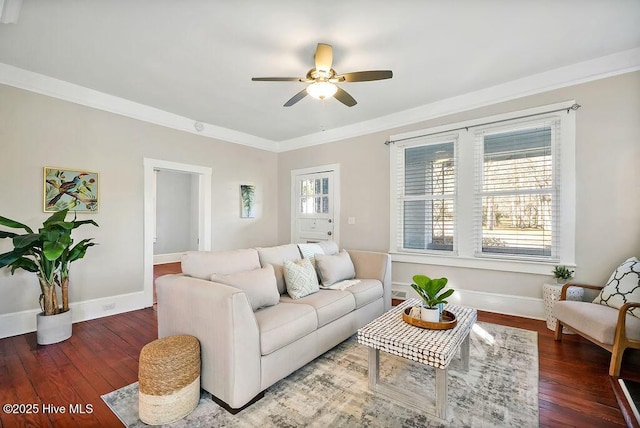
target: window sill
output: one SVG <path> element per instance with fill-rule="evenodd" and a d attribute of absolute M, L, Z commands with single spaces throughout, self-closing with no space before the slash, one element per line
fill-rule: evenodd
<path fill-rule="evenodd" d="M 544 275 L 548 276 L 552 274 L 553 267 L 559 264 L 563 264 L 574 269 L 575 264 L 571 263 L 547 262 L 539 261 L 517 260 L 466 257 L 447 255 L 419 254 L 411 253 L 390 252 L 393 263 L 394 262 L 435 265 L 499 271 L 525 273 L 531 274 Z"/>

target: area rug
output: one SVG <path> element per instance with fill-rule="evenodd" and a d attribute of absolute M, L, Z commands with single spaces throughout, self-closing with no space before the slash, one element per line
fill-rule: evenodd
<path fill-rule="evenodd" d="M 236 415 L 231 415 L 212 401 L 209 394 L 203 390 L 198 407 L 184 419 L 168 426 L 175 427 L 362 427 L 417 427 L 466 426 L 489 427 L 501 426 L 538 427 L 538 353 L 536 332 L 479 322 L 471 332 L 469 372 L 461 371 L 459 358 L 454 358 L 449 368 L 448 401 L 449 409 L 446 421 L 425 412 L 371 393 L 368 389 L 368 348 L 357 343 L 354 336 L 267 389 L 264 398 Z M 383 381 L 392 383 L 431 397 L 435 397 L 435 369 L 380 352 L 380 376 Z M 135 383 L 101 397 L 127 427 L 147 427 L 138 418 L 138 384 Z M 427 410 L 434 413 L 436 400 Z"/>

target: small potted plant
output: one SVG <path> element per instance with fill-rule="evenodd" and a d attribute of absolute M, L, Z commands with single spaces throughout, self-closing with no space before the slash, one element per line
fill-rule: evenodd
<path fill-rule="evenodd" d="M 418 294 L 422 298 L 424 305 L 421 309 L 421 319 L 425 321 L 436 322 L 440 322 L 440 314 L 439 305 L 448 303 L 445 299 L 449 297 L 455 292 L 451 289 L 441 292 L 448 282 L 447 278 L 432 279 L 424 275 L 416 275 L 412 278 L 414 282 L 410 285 Z"/>
<path fill-rule="evenodd" d="M 557 284 L 563 284 L 567 282 L 567 280 L 571 279 L 573 275 L 574 271 L 574 270 L 569 269 L 567 266 L 563 265 L 558 265 L 554 267 L 553 274 L 556 279 Z"/>
<path fill-rule="evenodd" d="M 51 215 L 36 232 L 22 223 L 0 216 L 0 226 L 16 229 L 22 229 L 27 233 L 21 234 L 0 230 L 0 238 L 11 238 L 13 245 L 13 250 L 0 255 L 0 268 L 8 267 L 13 275 L 18 268 L 37 274 L 41 293 L 39 299 L 42 312 L 37 315 L 37 343 L 42 344 L 56 343 L 71 337 L 71 315 L 68 296 L 69 276 L 69 265 L 74 261 L 83 258 L 88 248 L 96 244 L 90 242 L 93 238 L 82 240 L 74 245 L 71 235 L 73 230 L 84 224 L 98 225 L 92 220 L 65 220 L 68 210 L 62 210 Z M 61 288 L 61 305 L 58 297 L 56 287 Z"/>

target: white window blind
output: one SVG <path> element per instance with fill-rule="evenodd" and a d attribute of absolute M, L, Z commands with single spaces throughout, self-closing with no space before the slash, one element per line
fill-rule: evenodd
<path fill-rule="evenodd" d="M 476 255 L 553 260 L 557 258 L 559 212 L 558 195 L 558 183 L 556 169 L 559 141 L 559 120 L 549 120 L 513 127 L 504 126 L 476 132 L 476 141 L 474 225 L 476 232 Z"/>
<path fill-rule="evenodd" d="M 453 251 L 455 238 L 456 165 L 455 158 L 455 139 L 430 143 L 406 146 L 396 152 L 397 189 L 398 201 L 396 208 L 398 221 L 396 241 L 401 249 L 419 251 L 429 250 L 444 251 Z"/>

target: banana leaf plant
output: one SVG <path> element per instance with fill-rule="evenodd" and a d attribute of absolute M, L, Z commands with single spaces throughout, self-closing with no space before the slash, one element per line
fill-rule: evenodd
<path fill-rule="evenodd" d="M 449 297 L 454 293 L 453 288 L 440 293 L 444 288 L 448 282 L 447 278 L 432 279 L 424 275 L 416 275 L 412 278 L 414 282 L 411 286 L 419 295 L 422 299 L 426 307 L 434 309 L 440 304 L 444 304 L 448 303 L 445 299 Z"/>
<path fill-rule="evenodd" d="M 69 286 L 69 266 L 72 262 L 84 257 L 88 247 L 95 245 L 93 238 L 80 240 L 75 246 L 71 235 L 73 230 L 85 224 L 99 225 L 92 220 L 77 221 L 75 215 L 73 221 L 64 221 L 69 210 L 63 210 L 54 213 L 44 221 L 42 228 L 35 232 L 28 226 L 19 222 L 0 216 L 0 225 L 12 229 L 22 229 L 27 233 L 21 234 L 9 231 L 0 230 L 0 239 L 11 238 L 13 245 L 13 250 L 0 255 L 0 268 L 8 267 L 13 275 L 19 268 L 36 274 L 38 279 L 41 291 L 39 303 L 44 315 L 53 315 L 69 310 L 68 290 Z M 62 307 L 59 303 L 56 286 L 61 287 Z"/>

